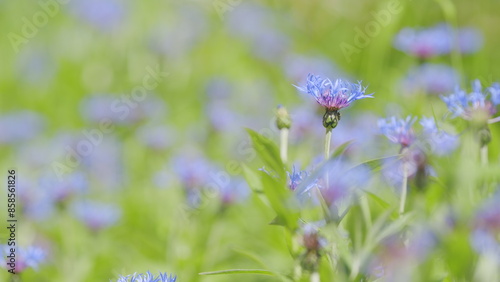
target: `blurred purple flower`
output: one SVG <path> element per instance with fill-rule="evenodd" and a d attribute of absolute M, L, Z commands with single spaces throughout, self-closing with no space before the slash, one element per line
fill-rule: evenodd
<path fill-rule="evenodd" d="M 433 94 L 439 94 L 451 91 L 459 82 L 459 77 L 457 72 L 452 68 L 443 64 L 430 64 L 426 63 L 417 67 L 412 68 L 407 75 L 401 82 L 402 91 L 409 93 L 417 93 L 421 91 Z"/>
<path fill-rule="evenodd" d="M 44 117 L 34 112 L 23 110 L 21 111 L 11 112 L 0 117 L 0 144 L 12 144 L 30 140 L 35 137 L 43 131 L 45 126 L 45 121 Z"/>
<path fill-rule="evenodd" d="M 23 247 L 18 246 L 14 247 L 6 245 L 2 245 L 0 248 L 1 257 L 0 258 L 0 265 L 5 268 L 10 269 L 11 267 L 6 263 L 9 263 L 7 256 L 11 254 L 10 249 L 15 247 L 15 268 L 14 270 L 16 274 L 23 272 L 26 268 L 31 268 L 35 270 L 38 270 L 40 264 L 42 264 L 46 259 L 46 252 L 41 248 L 35 246 Z"/>
<path fill-rule="evenodd" d="M 349 106 L 354 101 L 365 98 L 373 98 L 372 94 L 365 95 L 365 91 L 366 87 L 363 87 L 360 82 L 356 83 L 352 83 L 339 79 L 337 79 L 333 84 L 330 79 L 310 74 L 309 73 L 306 86 L 302 87 L 294 86 L 299 90 L 312 96 L 316 99 L 317 103 L 324 107 L 329 111 L 335 111 Z"/>
<path fill-rule="evenodd" d="M 73 203 L 72 207 L 72 211 L 76 218 L 84 223 L 87 227 L 93 231 L 98 231 L 105 228 L 109 227 L 117 223 L 121 216 L 121 211 L 119 207 L 114 205 L 91 201 L 82 201 L 84 200 Z"/>

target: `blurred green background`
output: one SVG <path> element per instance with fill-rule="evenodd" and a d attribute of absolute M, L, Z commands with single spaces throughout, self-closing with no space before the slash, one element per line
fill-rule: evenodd
<path fill-rule="evenodd" d="M 247 150 L 251 147 L 243 127 L 267 131 L 272 139 L 278 140 L 277 130 L 272 126 L 275 106 L 281 103 L 291 109 L 307 103 L 291 84 L 301 84 L 309 71 L 324 70 L 325 74 L 362 80 L 376 98 L 358 103 L 346 111 L 346 120 L 368 113 L 370 118 L 389 114 L 443 116 L 447 109 L 437 95 L 405 94 L 398 85 L 409 69 L 422 61 L 393 48 L 393 38 L 403 27 L 428 27 L 445 21 L 454 26 L 477 28 L 483 35 L 482 49 L 473 54 L 438 56 L 425 61 L 450 65 L 460 74 L 460 84 L 468 87 L 475 77 L 488 85 L 500 77 L 500 32 L 499 1 L 395 1 L 402 11 L 391 15 L 387 24 L 368 38 L 366 47 L 356 48 L 356 27 L 362 30 L 375 19 L 374 14 L 386 9 L 392 1 L 228 1 L 96 1 L 71 0 L 64 3 L 53 1 L 0 1 L 0 24 L 3 35 L 0 45 L 0 114 L 4 116 L 22 110 L 34 112 L 42 125 L 31 127 L 16 119 L 1 123 L 4 132 L 12 132 L 7 127 L 15 126 L 26 139 L 0 142 L 2 176 L 9 167 L 18 169 L 19 186 L 25 185 L 27 193 L 45 193 L 38 179 L 54 172 L 54 162 L 63 162 L 67 153 L 65 146 L 82 139 L 82 130 L 98 129 L 98 118 L 109 115 L 109 109 L 92 106 L 92 99 L 105 94 L 111 103 L 122 95 L 130 95 L 152 68 L 167 73 L 137 106 L 124 122 L 115 122 L 113 132 L 102 136 L 111 155 L 91 156 L 92 160 L 77 167 L 87 181 L 86 193 L 73 195 L 51 207 L 52 213 L 41 219 L 34 219 L 23 213 L 22 193 L 18 192 L 18 242 L 22 245 L 38 245 L 47 250 L 48 256 L 37 272 L 30 268 L 21 274 L 22 281 L 104 281 L 135 272 L 160 271 L 176 274 L 181 281 L 276 281 L 275 277 L 245 275 L 229 276 L 198 276 L 199 272 L 233 268 L 263 268 L 254 255 L 268 268 L 288 273 L 293 262 L 288 253 L 283 229 L 268 224 L 275 216 L 256 196 L 249 194 L 243 200 L 227 204 L 216 196 L 199 209 L 189 207 L 179 180 L 168 172 L 159 185 L 157 173 L 174 171 L 171 159 L 182 153 L 205 156 L 234 178 L 241 178 L 241 172 L 230 168 L 232 163 L 258 167 L 259 163 Z M 72 203 L 80 198 L 118 205 L 121 215 L 113 225 L 98 231 L 91 230 L 71 213 Z M 306 164 L 322 153 L 323 139 L 310 138 L 292 146 L 289 159 Z M 155 146 L 141 140 L 142 127 L 150 124 L 169 130 L 150 137 L 161 145 Z M 493 141 L 490 151 L 491 163 L 498 162 L 499 151 L 498 142 Z M 453 162 L 461 158 L 456 155 L 445 163 L 444 175 L 453 174 Z M 341 47 L 343 42 L 354 46 L 358 52 L 346 56 Z M 6 202 L 2 191 L 0 221 L 5 222 Z M 8 235 L 5 228 L 0 228 L 0 243 L 4 243 Z M 492 126 L 493 140 L 500 138 L 499 126 Z M 6 281 L 11 276 L 5 271 L 0 271 L 0 281 Z M 214 99 L 222 103 L 221 108 L 209 108 Z M 223 129 L 217 128 L 217 116 L 222 119 Z M 226 117 L 225 109 L 239 118 Z M 383 155 L 377 151 L 367 158 Z"/>

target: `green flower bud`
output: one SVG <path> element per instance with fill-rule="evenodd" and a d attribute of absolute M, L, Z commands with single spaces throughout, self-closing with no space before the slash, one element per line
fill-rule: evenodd
<path fill-rule="evenodd" d="M 488 126 L 485 126 L 477 131 L 477 137 L 479 141 L 481 147 L 487 146 L 491 141 L 492 138 L 490 130 Z"/>
<path fill-rule="evenodd" d="M 277 121 L 276 119 L 276 124 L 279 130 L 284 129 L 282 128 L 290 129 L 292 121 L 285 107 L 284 107 L 280 105 L 277 108 L 276 115 Z"/>
<path fill-rule="evenodd" d="M 333 129 L 338 125 L 338 121 L 339 123 L 341 117 L 340 113 L 336 110 L 327 110 L 323 117 L 323 126 L 327 129 Z"/>

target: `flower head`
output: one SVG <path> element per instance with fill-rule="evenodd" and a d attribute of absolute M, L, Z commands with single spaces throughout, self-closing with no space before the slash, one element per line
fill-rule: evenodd
<path fill-rule="evenodd" d="M 299 186 L 302 182 L 308 175 L 307 171 L 303 171 L 297 170 L 295 166 L 292 167 L 292 172 L 287 172 L 288 176 L 288 186 L 290 190 L 295 191 Z M 306 189 L 309 190 L 309 189 L 310 188 Z"/>
<path fill-rule="evenodd" d="M 490 101 L 487 94 L 483 92 L 482 86 L 479 80 L 474 80 L 472 87 L 472 91 L 468 95 L 466 91 L 457 87 L 454 93 L 447 96 L 441 96 L 441 98 L 446 104 L 453 117 L 457 117 L 460 116 L 465 119 L 470 120 L 480 117 L 480 118 L 487 119 L 494 115 L 496 112 L 494 105 L 497 105 L 498 99 L 500 89 L 497 84 L 493 84 L 493 86 L 488 89 L 492 96 L 492 100 Z"/>
<path fill-rule="evenodd" d="M 384 134 L 390 141 L 394 143 L 399 144 L 403 147 L 407 147 L 411 145 L 415 140 L 415 135 L 412 127 L 416 120 L 416 117 L 409 116 L 405 119 L 397 119 L 396 117 L 392 117 L 387 119 L 381 119 L 378 121 L 378 125 L 382 134 Z"/>
<path fill-rule="evenodd" d="M 360 82 L 356 83 L 350 83 L 349 81 L 338 79 L 333 82 L 329 79 L 311 74 L 308 74 L 306 86 L 302 87 L 295 86 L 297 89 L 312 96 L 316 99 L 317 103 L 324 107 L 329 111 L 336 111 L 349 106 L 353 101 L 365 98 L 373 98 L 371 93 L 366 95 L 365 94 L 366 87 L 363 87 Z"/>
<path fill-rule="evenodd" d="M 158 276 L 154 276 L 150 271 L 145 272 L 147 273 L 135 273 L 130 275 L 124 276 L 120 276 L 117 281 L 118 282 L 175 282 L 177 277 L 171 274 L 169 275 L 165 273 L 160 272 Z"/>

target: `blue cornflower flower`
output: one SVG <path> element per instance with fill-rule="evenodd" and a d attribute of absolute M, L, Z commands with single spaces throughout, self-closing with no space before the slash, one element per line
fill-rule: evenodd
<path fill-rule="evenodd" d="M 338 79 L 333 82 L 329 79 L 311 74 L 309 74 L 307 78 L 307 83 L 305 87 L 295 86 L 297 89 L 314 97 L 319 104 L 327 109 L 327 111 L 336 111 L 349 106 L 353 101 L 365 98 L 373 98 L 372 94 L 365 95 L 366 87 L 361 86 L 361 82 L 355 83 L 350 83 L 349 81 Z"/>
<path fill-rule="evenodd" d="M 287 172 L 289 180 L 288 181 L 288 186 L 290 190 L 295 191 L 296 189 L 309 174 L 308 175 L 307 171 L 303 171 L 297 170 L 295 166 L 292 167 L 292 172 Z M 309 190 L 309 189 L 310 188 L 306 189 Z"/>
<path fill-rule="evenodd" d="M 441 96 L 441 98 L 446 104 L 453 117 L 456 117 L 460 116 L 465 119 L 470 120 L 477 116 L 485 116 L 487 120 L 492 117 L 496 112 L 494 105 L 497 105 L 499 87 L 495 84 L 489 88 L 489 90 L 493 97 L 492 101 L 488 100 L 488 95 L 483 92 L 481 84 L 478 80 L 474 80 L 472 87 L 472 92 L 467 95 L 466 91 L 457 87 L 454 93 L 447 96 Z"/>
<path fill-rule="evenodd" d="M 46 257 L 46 252 L 42 249 L 38 247 L 32 246 L 27 247 L 16 247 L 16 256 L 15 273 L 20 273 L 29 267 L 37 270 L 40 264 L 45 261 Z M 0 261 L 0 265 L 3 267 L 10 267 L 8 264 L 9 262 L 6 257 L 11 253 L 10 250 L 13 246 L 3 245 L 0 249 L 0 254 L 2 254 Z"/>
<path fill-rule="evenodd" d="M 171 274 L 169 275 L 165 273 L 160 272 L 158 276 L 154 276 L 150 271 L 145 272 L 147 273 L 135 273 L 130 275 L 124 276 L 120 276 L 117 281 L 118 282 L 175 282 L 177 277 Z"/>
<path fill-rule="evenodd" d="M 405 119 L 397 119 L 396 117 L 392 117 L 387 119 L 379 119 L 378 123 L 381 133 L 385 135 L 390 141 L 394 143 L 399 144 L 403 147 L 407 147 L 411 145 L 415 140 L 415 135 L 412 126 L 418 118 L 409 116 Z"/>

